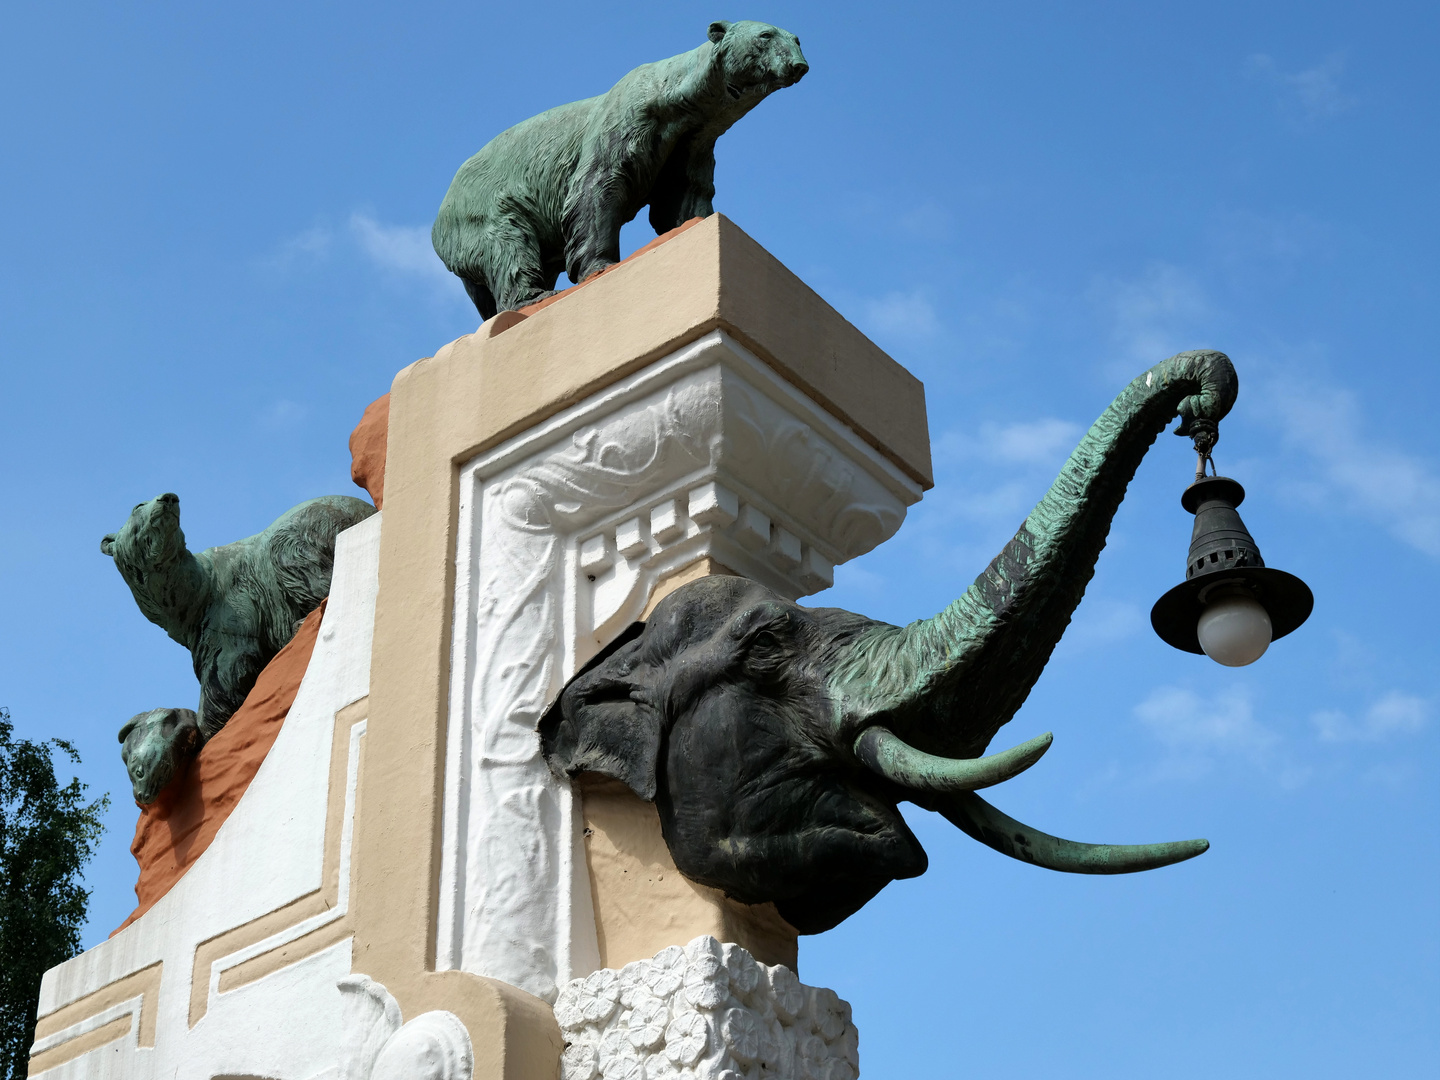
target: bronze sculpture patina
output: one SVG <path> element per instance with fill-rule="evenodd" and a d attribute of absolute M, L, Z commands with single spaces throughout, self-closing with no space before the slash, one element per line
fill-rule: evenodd
<path fill-rule="evenodd" d="M 302 620 L 329 594 L 337 534 L 377 512 L 371 504 L 346 495 L 315 498 L 290 509 L 260 534 L 194 554 L 188 550 L 180 525 L 179 497 L 169 493 L 136 505 L 122 529 L 101 539 L 101 552 L 111 556 L 144 615 L 190 651 L 201 692 L 198 710 L 160 709 L 137 714 L 121 730 L 122 753 L 137 801 L 150 803 L 184 760 L 218 732 L 243 702 L 264 666 L 290 641 Z"/>
<path fill-rule="evenodd" d="M 997 755 L 979 756 L 1026 699 L 1079 604 L 1131 478 L 1158 433 L 1178 414 L 1184 435 L 1196 421 L 1219 422 L 1235 401 L 1238 383 L 1228 357 L 1209 351 L 1174 355 L 1133 381 L 1090 428 L 1049 490 L 999 555 L 960 598 L 935 617 L 900 628 L 841 610 L 799 607 L 753 582 L 731 577 L 708 577 L 678 588 L 568 685 L 540 725 L 551 767 L 568 776 L 593 771 L 619 780 L 657 806 L 666 842 L 681 872 L 747 903 L 771 901 L 801 933 L 821 932 L 851 915 L 890 881 L 923 873 L 927 857 L 896 807 L 907 800 L 940 813 L 974 838 L 1012 857 L 1052 869 L 1083 873 L 1122 873 L 1158 867 L 1201 854 L 1206 841 L 1124 846 L 1080 844 L 1044 834 L 1007 817 L 973 793 L 1028 769 L 1049 747 L 1049 734 Z"/>
<path fill-rule="evenodd" d="M 648 203 L 650 223 L 658 234 L 713 212 L 715 144 L 719 136 L 773 91 L 794 84 L 809 70 L 796 36 L 765 23 L 717 21 L 709 25 L 707 41 L 694 50 L 631 70 L 606 94 L 553 108 L 502 132 L 460 167 L 442 203 L 432 231 L 433 246 L 445 265 L 460 278 L 483 319 L 551 295 L 561 269 L 577 284 L 619 260 L 619 230 Z"/>
<path fill-rule="evenodd" d="M 136 802 L 145 805 L 152 804 L 185 763 L 197 753 L 202 743 L 196 714 L 193 710 L 180 708 L 159 708 L 137 714 L 124 724 L 117 735 L 121 744 L 121 756 L 132 785 L 132 793 Z"/>

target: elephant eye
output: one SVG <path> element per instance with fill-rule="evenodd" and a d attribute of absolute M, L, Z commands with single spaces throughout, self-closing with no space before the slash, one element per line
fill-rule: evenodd
<path fill-rule="evenodd" d="M 745 656 L 744 667 L 750 677 L 760 682 L 772 682 L 778 679 L 787 668 L 791 652 L 772 630 L 762 629 L 751 640 Z"/>

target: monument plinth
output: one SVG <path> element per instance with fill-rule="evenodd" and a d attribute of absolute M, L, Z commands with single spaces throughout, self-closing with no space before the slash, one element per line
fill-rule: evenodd
<path fill-rule="evenodd" d="M 563 779 L 547 764 L 536 729 L 563 685 L 676 587 L 712 574 L 743 576 L 790 600 L 828 587 L 835 567 L 890 537 L 931 480 L 922 386 L 728 220 L 714 215 L 522 318 L 504 314 L 397 375 L 389 403 L 382 512 L 339 536 L 332 590 L 313 655 L 287 720 L 243 798 L 184 876 L 122 932 L 45 976 L 32 1072 L 49 1076 L 372 1077 L 430 1060 L 444 1075 L 554 1079 L 566 1039 L 640 1023 L 629 1013 L 566 1014 L 565 1036 L 551 1005 L 603 999 L 609 971 L 670 971 L 679 946 L 697 970 L 718 964 L 746 1010 L 773 1021 L 793 1072 L 801 1036 L 821 1039 L 806 1052 L 853 1064 L 853 1028 L 837 999 L 794 982 L 796 934 L 771 904 L 743 904 L 676 871 L 654 805 L 602 776 Z M 689 1042 L 665 1059 L 661 1035 L 639 1050 L 686 1069 L 757 1060 L 743 1015 L 722 1031 L 719 974 L 710 974 L 703 1009 L 678 988 L 664 1020 Z M 589 1068 L 580 1052 L 567 1059 L 566 1076 Z"/>
<path fill-rule="evenodd" d="M 1110 874 L 1152 870 L 1202 854 L 1205 840 L 1112 846 L 1063 840 L 1016 821 L 976 794 L 1029 769 L 1052 744 L 1049 732 L 992 755 L 987 746 L 1025 701 L 1081 600 L 1129 482 L 1154 439 L 1176 415 L 1204 461 L 1239 388 L 1230 359 L 1215 351 L 1180 352 L 1133 379 L 1085 434 L 1054 483 L 990 565 L 942 612 L 904 627 L 795 601 L 832 584 L 834 567 L 891 537 L 932 479 L 921 385 L 714 208 L 714 140 L 763 100 L 809 72 L 797 36 L 766 23 L 713 21 L 698 48 L 630 71 L 605 94 L 548 110 L 497 135 L 459 169 L 437 216 L 431 240 L 487 322 L 399 375 L 352 435 L 352 475 L 375 502 L 325 495 L 298 505 L 255 536 L 190 553 L 174 492 L 141 503 L 103 544 L 144 615 L 190 651 L 201 691 L 198 708 L 151 708 L 122 727 L 123 761 L 144 814 L 134 849 L 144 868 L 136 914 L 106 942 L 45 975 L 31 1075 L 263 1080 L 473 1080 L 857 1080 L 859 1039 L 844 1001 L 797 979 L 797 937 L 836 927 L 893 881 L 923 874 L 928 858 L 899 807 L 913 802 L 1006 856 L 1061 873 Z M 659 239 L 622 263 L 620 228 L 645 206 Z M 553 292 L 561 267 L 579 286 Z"/>

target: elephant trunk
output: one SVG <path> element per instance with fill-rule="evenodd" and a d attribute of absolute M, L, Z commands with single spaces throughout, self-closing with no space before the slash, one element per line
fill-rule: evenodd
<path fill-rule="evenodd" d="M 872 725 L 883 725 L 907 743 L 949 758 L 975 758 L 1023 704 L 1081 600 L 1128 484 L 1155 438 L 1178 413 L 1184 420 L 1177 434 L 1187 434 L 1193 420 L 1220 421 L 1234 404 L 1239 382 L 1228 357 L 1217 351 L 1194 351 L 1170 357 L 1134 380 L 1091 426 L 1054 483 L 1003 550 L 960 598 L 937 616 L 904 627 L 874 626 L 837 647 L 829 686 L 845 729 L 856 735 Z"/>

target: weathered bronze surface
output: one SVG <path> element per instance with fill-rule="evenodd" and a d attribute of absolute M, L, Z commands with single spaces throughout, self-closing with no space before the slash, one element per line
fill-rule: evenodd
<path fill-rule="evenodd" d="M 131 718 L 119 731 L 118 738 L 122 745 L 121 756 L 132 785 L 135 802 L 146 805 L 152 803 L 175 776 L 184 763 L 198 751 L 201 741 L 195 712 L 189 709 L 161 708 L 146 711 Z"/>
<path fill-rule="evenodd" d="M 1169 644 L 1186 652 L 1203 653 L 1196 630 L 1209 591 L 1231 585 L 1241 586 L 1259 601 L 1270 617 L 1272 640 L 1288 635 L 1307 620 L 1313 609 L 1313 593 L 1303 581 L 1291 573 L 1266 566 L 1258 547 L 1236 510 L 1246 495 L 1242 486 L 1230 477 L 1202 475 L 1182 493 L 1181 503 L 1195 518 L 1186 567 L 1186 580 L 1164 594 L 1152 609 L 1151 620 L 1156 633 Z"/>
<path fill-rule="evenodd" d="M 551 296 L 562 268 L 576 284 L 619 260 L 619 232 L 648 202 L 650 223 L 658 234 L 713 212 L 715 141 L 774 90 L 794 84 L 809 70 L 796 36 L 765 23 L 716 21 L 709 26 L 707 41 L 694 50 L 632 70 L 605 94 L 553 108 L 503 131 L 460 167 L 442 203 L 431 233 L 434 248 L 447 267 L 459 277 L 483 318 Z"/>
<path fill-rule="evenodd" d="M 134 717 L 122 730 L 123 754 L 138 802 L 151 802 L 184 759 L 216 733 L 243 702 L 263 668 L 293 636 L 298 625 L 329 594 L 336 535 L 377 512 L 370 504 L 345 495 L 315 498 L 290 509 L 260 534 L 195 554 L 188 551 L 180 525 L 179 497 L 168 493 L 136 506 L 120 531 L 103 537 L 100 550 L 112 558 L 144 615 L 190 651 L 201 692 L 198 711 L 157 709 Z"/>
<path fill-rule="evenodd" d="M 681 586 L 570 683 L 540 725 L 547 759 L 563 775 L 598 772 L 620 780 L 657 805 L 666 842 L 681 872 L 747 903 L 770 901 L 802 933 L 822 932 L 852 914 L 891 880 L 921 874 L 928 858 L 896 808 L 905 799 L 941 813 L 972 836 L 1008 855 L 1059 871 L 1117 874 L 1161 866 L 1203 853 L 1206 841 L 1122 846 L 1076 844 L 1013 822 L 972 792 L 1027 769 L 1049 747 L 1049 735 L 984 759 L 989 741 L 1023 704 L 1082 597 L 1129 481 L 1158 433 L 1178 413 L 1184 435 L 1195 421 L 1218 422 L 1232 407 L 1239 384 L 1229 359 L 1219 352 L 1187 352 L 1162 362 L 1132 382 L 1088 431 L 1054 483 L 1005 548 L 961 597 L 934 618 L 899 628 L 841 610 L 800 607 L 745 579 L 713 576 Z"/>

